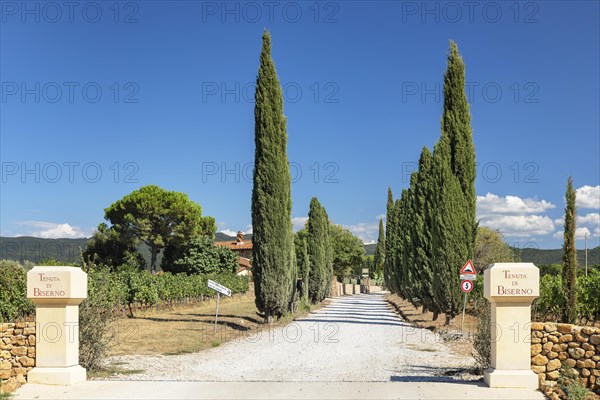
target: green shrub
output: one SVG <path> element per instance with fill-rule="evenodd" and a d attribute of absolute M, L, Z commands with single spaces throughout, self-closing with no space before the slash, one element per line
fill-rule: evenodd
<path fill-rule="evenodd" d="M 547 274 L 540 279 L 540 296 L 534 301 L 532 311 L 533 309 L 534 319 L 542 321 L 545 320 L 558 320 L 562 314 L 562 311 L 565 305 L 565 297 L 562 282 L 562 277 L 559 275 L 556 276 Z"/>
<path fill-rule="evenodd" d="M 198 237 L 188 242 L 180 249 L 176 249 L 170 248 L 166 257 L 161 265 L 162 269 L 167 272 L 193 274 L 208 274 L 224 272 L 235 272 L 238 267 L 238 259 L 237 254 L 227 248 L 216 246 L 211 238 L 205 237 Z"/>
<path fill-rule="evenodd" d="M 0 260 L 0 322 L 4 321 L 11 322 L 19 318 L 24 317 L 33 313 L 34 307 L 33 303 L 26 298 L 26 272 L 25 267 L 16 261 L 6 260 Z"/>

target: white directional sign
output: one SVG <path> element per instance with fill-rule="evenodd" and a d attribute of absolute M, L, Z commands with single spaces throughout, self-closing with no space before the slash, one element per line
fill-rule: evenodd
<path fill-rule="evenodd" d="M 470 274 L 460 274 L 460 280 L 475 280 L 477 279 L 476 275 Z"/>
<path fill-rule="evenodd" d="M 221 285 L 220 284 L 209 279 L 208 282 L 208 287 L 224 295 L 231 297 L 232 291 L 231 293 L 231 289 Z"/>

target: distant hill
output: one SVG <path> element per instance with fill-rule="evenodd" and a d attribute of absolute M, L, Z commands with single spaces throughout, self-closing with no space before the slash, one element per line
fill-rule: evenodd
<path fill-rule="evenodd" d="M 365 244 L 364 246 L 365 250 L 365 254 L 368 255 L 374 255 L 376 246 L 376 243 L 372 243 L 374 244 Z"/>
<path fill-rule="evenodd" d="M 20 261 L 28 260 L 36 263 L 42 260 L 52 258 L 62 262 L 71 263 L 79 260 L 80 252 L 84 247 L 89 238 L 69 239 L 47 239 L 25 236 L 20 237 L 0 237 L 0 259 L 10 259 Z"/>
<path fill-rule="evenodd" d="M 80 253 L 84 248 L 88 238 L 72 239 L 47 239 L 23 236 L 24 237 L 0 237 L 0 259 L 11 259 L 20 261 L 29 260 L 35 263 L 45 259 L 53 258 L 59 261 L 70 263 L 78 261 Z M 532 262 L 536 264 L 562 264 L 562 249 L 534 249 L 530 248 L 520 250 L 512 247 L 512 250 L 518 253 L 522 262 Z M 600 265 L 600 246 L 588 250 L 588 265 Z M 216 232 L 215 241 L 236 241 L 235 237 L 229 236 L 221 232 Z M 585 265 L 585 253 L 584 249 L 578 249 L 578 262 L 580 266 Z M 377 244 L 364 245 L 366 255 L 373 255 Z M 141 246 L 140 251 L 149 261 L 149 252 L 146 246 Z M 250 233 L 243 238 L 249 241 L 253 239 Z"/>
<path fill-rule="evenodd" d="M 519 254 L 522 262 L 531 262 L 535 264 L 562 264 L 563 250 L 561 249 L 556 249 L 550 250 L 525 248 L 527 249 L 517 249 L 513 248 L 511 249 Z M 600 246 L 592 249 L 588 249 L 588 265 L 593 265 L 600 264 Z M 585 266 L 585 250 L 579 249 L 577 250 L 578 266 Z"/>
<path fill-rule="evenodd" d="M 84 249 L 89 238 L 67 239 L 48 239 L 25 236 L 19 237 L 0 237 L 0 259 L 8 259 L 20 261 L 22 262 L 26 260 L 37 263 L 43 260 L 53 258 L 59 261 L 67 263 L 79 262 L 80 258 L 80 252 Z M 236 238 L 217 231 L 215 241 L 235 241 Z M 150 252 L 147 246 L 141 245 L 139 249 L 141 254 L 146 258 L 148 263 L 150 259 Z M 252 234 L 244 236 L 244 240 L 252 240 Z"/>

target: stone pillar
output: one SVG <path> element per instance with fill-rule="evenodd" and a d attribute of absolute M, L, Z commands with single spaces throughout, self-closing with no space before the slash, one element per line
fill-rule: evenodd
<path fill-rule="evenodd" d="M 86 380 L 86 370 L 79 365 L 79 305 L 87 296 L 87 274 L 77 267 L 59 266 L 36 266 L 27 273 L 27 296 L 36 305 L 36 366 L 28 374 L 28 382 L 33 383 L 61 385 L 69 385 Z"/>
<path fill-rule="evenodd" d="M 538 389 L 538 377 L 531 369 L 531 346 L 530 342 L 531 320 L 531 304 L 534 299 L 539 296 L 539 270 L 533 263 L 496 263 L 484 271 L 484 295 L 491 303 L 491 367 L 484 372 L 484 381 L 490 387 L 525 388 Z"/>

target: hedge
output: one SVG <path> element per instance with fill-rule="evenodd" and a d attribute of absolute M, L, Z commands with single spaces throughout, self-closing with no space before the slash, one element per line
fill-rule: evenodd
<path fill-rule="evenodd" d="M 214 295 L 214 291 L 208 288 L 206 280 L 211 279 L 231 289 L 234 294 L 247 292 L 249 285 L 248 277 L 238 276 L 230 272 L 207 275 L 194 275 L 163 273 L 154 275 L 147 271 L 129 269 L 113 272 L 106 268 L 88 269 L 88 300 L 92 305 L 109 308 L 122 307 L 136 303 L 140 303 L 150 306 L 163 302 L 168 302 L 202 298 Z M 26 268 L 13 261 L 1 260 L 0 265 L 0 321 L 13 321 L 31 315 L 34 310 L 34 306 L 26 297 Z"/>

